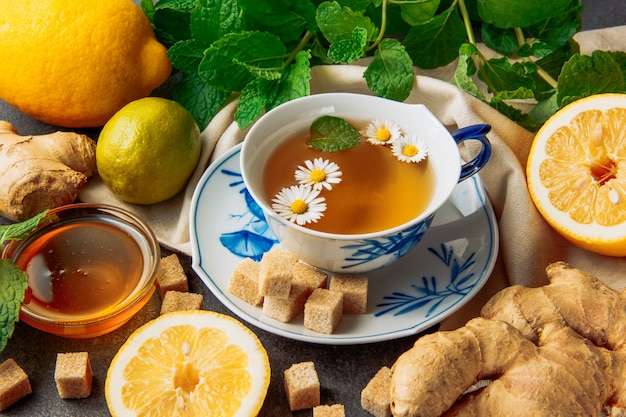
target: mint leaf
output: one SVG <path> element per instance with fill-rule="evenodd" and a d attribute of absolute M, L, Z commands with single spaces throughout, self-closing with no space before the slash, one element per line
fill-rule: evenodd
<path fill-rule="evenodd" d="M 188 39 L 176 43 L 168 49 L 167 54 L 174 68 L 175 68 L 184 73 L 197 73 L 198 67 L 204 56 L 204 52 L 207 46 L 202 42 L 192 39 Z"/>
<path fill-rule="evenodd" d="M 325 152 L 334 152 L 351 149 L 359 145 L 361 141 L 361 135 L 355 127 L 343 119 L 335 116 L 322 116 L 314 121 L 310 128 L 310 138 L 306 144 L 315 149 Z"/>
<path fill-rule="evenodd" d="M 468 43 L 461 45 L 459 53 L 459 58 L 455 72 L 451 83 L 462 90 L 483 101 L 487 101 L 472 77 L 476 72 L 476 67 L 472 58 L 473 56 L 478 55 L 478 50 L 475 45 Z"/>
<path fill-rule="evenodd" d="M 238 32 L 244 30 L 244 22 L 241 18 L 241 9 L 237 0 L 199 0 L 197 6 L 192 12 L 190 16 L 190 25 L 191 37 L 197 41 L 201 42 L 207 46 L 229 33 Z"/>
<path fill-rule="evenodd" d="M 14 330 L 15 324 L 19 319 L 20 306 L 24 298 L 26 290 L 28 286 L 28 276 L 11 259 L 5 258 L 0 258 L 0 352 L 4 349 Z M 8 240 L 22 240 L 29 234 L 36 229 L 42 220 L 46 219 L 48 212 L 47 210 L 23 222 L 7 225 L 0 225 L 0 249 Z"/>
<path fill-rule="evenodd" d="M 153 22 L 154 12 L 155 14 L 155 9 L 154 2 L 151 0 L 140 0 L 140 6 L 142 10 L 146 15 L 151 23 Z"/>
<path fill-rule="evenodd" d="M 5 348 L 7 343 L 14 331 L 15 324 L 19 319 L 20 306 L 24 298 L 25 292 L 28 286 L 28 275 L 23 271 L 9 259 L 3 258 L 0 261 L 0 352 Z"/>
<path fill-rule="evenodd" d="M 409 95 L 415 83 L 415 78 L 411 59 L 400 42 L 395 39 L 387 38 L 382 40 L 370 64 L 366 70 L 364 76 L 370 89 L 378 96 L 398 101 L 404 101 Z"/>
<path fill-rule="evenodd" d="M 191 38 L 190 23 L 190 15 L 189 11 L 192 7 L 187 8 L 189 5 L 184 2 L 160 1 L 155 6 L 152 19 L 155 33 L 159 41 L 168 47 L 180 41 Z"/>
<path fill-rule="evenodd" d="M 524 27 L 536 24 L 549 18 L 555 17 L 565 12 L 569 7 L 572 0 L 508 0 L 478 0 L 478 12 L 483 21 L 498 27 L 503 28 Z"/>
<path fill-rule="evenodd" d="M 530 36 L 547 43 L 556 48 L 566 45 L 581 28 L 582 24 L 582 19 L 581 17 L 583 8 L 581 0 L 572 0 L 569 9 L 553 17 L 544 20 L 536 24 L 526 28 Z"/>
<path fill-rule="evenodd" d="M 593 94 L 610 93 L 625 93 L 625 76 L 621 66 L 613 57 L 611 53 L 603 51 L 595 51 L 590 55 L 584 55 L 578 54 L 573 56 L 566 62 L 558 79 L 557 104 L 562 107 L 576 100 Z"/>
<path fill-rule="evenodd" d="M 311 75 L 310 60 L 311 56 L 308 51 L 300 51 L 297 55 L 294 63 L 287 68 L 282 78 L 279 82 L 276 96 L 272 98 L 267 110 L 294 99 L 310 95 L 310 83 Z"/>
<path fill-rule="evenodd" d="M 273 99 L 276 94 L 277 86 L 277 82 L 261 78 L 258 78 L 253 80 L 244 87 L 239 97 L 239 102 L 234 117 L 240 129 L 244 129 L 251 125 L 263 112 L 266 107 Z"/>
<path fill-rule="evenodd" d="M 531 90 L 535 89 L 535 82 L 529 71 L 529 67 L 519 63 L 512 63 L 505 57 L 500 58 L 493 58 L 487 61 L 483 68 L 485 73 L 479 73 L 479 78 L 483 80 L 488 79 L 489 81 L 490 92 L 495 93 L 502 91 L 511 91 L 516 90 L 521 87 Z"/>
<path fill-rule="evenodd" d="M 285 43 L 297 40 L 302 36 L 302 33 L 308 30 L 313 32 L 317 30 L 317 25 L 315 19 L 316 8 L 310 0 L 286 0 L 267 2 L 256 0 L 239 0 L 239 4 L 243 11 L 249 27 L 253 27 L 261 31 L 266 31 L 277 36 Z"/>
<path fill-rule="evenodd" d="M 255 77 L 251 72 L 251 68 L 266 69 L 272 69 L 281 68 L 283 62 L 282 57 L 286 52 L 284 44 L 274 35 L 264 32 L 247 32 L 233 33 L 226 35 L 215 42 L 205 52 L 205 56 L 199 65 L 198 72 L 201 78 L 211 86 L 226 91 L 240 91 Z"/>
<path fill-rule="evenodd" d="M 269 110 L 277 106 L 293 99 L 306 96 L 310 94 L 310 54 L 306 51 L 300 51 L 297 55 L 294 63 L 285 70 L 280 80 L 277 81 L 258 78 L 249 83 L 243 90 L 239 98 L 239 104 L 234 118 L 240 128 L 244 129 L 250 125 L 262 114 L 264 110 Z"/>
<path fill-rule="evenodd" d="M 449 9 L 437 15 L 429 22 L 423 25 L 415 26 L 411 27 L 406 37 L 402 42 L 413 62 L 417 66 L 424 69 L 432 69 L 447 65 L 458 57 L 458 51 L 461 45 L 466 42 L 466 36 L 465 27 L 455 7 L 450 7 Z"/>
<path fill-rule="evenodd" d="M 367 42 L 375 40 L 379 32 L 378 29 L 368 17 L 359 12 L 354 11 L 348 7 L 343 7 L 337 2 L 323 2 L 318 7 L 316 13 L 316 21 L 321 32 L 324 36 L 331 44 L 341 40 L 351 39 L 354 29 L 358 27 L 363 28 L 367 31 Z"/>
<path fill-rule="evenodd" d="M 420 25 L 429 22 L 434 16 L 440 4 L 440 0 L 422 0 L 424 1 L 412 2 L 404 2 L 400 4 L 402 18 L 411 25 Z"/>
<path fill-rule="evenodd" d="M 6 225 L 0 225 L 0 247 L 6 242 L 10 240 L 22 240 L 38 226 L 48 213 L 47 209 L 46 211 L 40 213 L 33 217 L 22 222 Z"/>
<path fill-rule="evenodd" d="M 173 94 L 173 99 L 185 107 L 193 116 L 201 130 L 205 129 L 209 122 L 217 113 L 230 95 L 230 93 L 213 87 L 207 84 L 199 77 L 197 73 L 191 74 L 184 74 L 176 85 Z"/>
<path fill-rule="evenodd" d="M 485 45 L 505 56 L 511 56 L 518 50 L 519 46 L 513 29 L 502 29 L 489 24 L 483 24 L 481 27 L 481 36 Z"/>
<path fill-rule="evenodd" d="M 179 11 L 191 10 L 197 5 L 197 0 L 159 0 L 155 6 L 156 10 L 163 9 L 171 9 Z"/>
<path fill-rule="evenodd" d="M 336 63 L 349 63 L 358 59 L 365 55 L 365 48 L 367 45 L 367 30 L 363 28 L 358 27 L 353 30 L 351 39 L 341 39 L 331 44 L 328 51 L 328 57 L 332 59 Z"/>
<path fill-rule="evenodd" d="M 528 114 L 529 118 L 520 124 L 531 131 L 537 131 L 559 108 L 557 104 L 557 95 L 555 91 L 551 96 L 539 102 Z"/>

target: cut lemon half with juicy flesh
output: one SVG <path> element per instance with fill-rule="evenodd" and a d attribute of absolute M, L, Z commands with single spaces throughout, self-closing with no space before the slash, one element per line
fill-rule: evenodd
<path fill-rule="evenodd" d="M 134 332 L 122 346 L 112 361 L 106 378 L 105 389 L 106 400 L 112 416 L 162 416 L 173 417 L 196 416 L 231 417 L 251 417 L 257 415 L 264 401 L 270 381 L 270 368 L 267 353 L 256 335 L 235 318 L 209 311 L 196 310 L 169 313 L 152 320 Z"/>
<path fill-rule="evenodd" d="M 564 237 L 574 244 L 591 251 L 609 256 L 626 256 L 626 94 L 600 94 L 578 100 L 563 108 L 550 118 L 538 132 L 532 144 L 527 164 L 527 178 L 530 195 L 540 213 L 549 224 Z"/>

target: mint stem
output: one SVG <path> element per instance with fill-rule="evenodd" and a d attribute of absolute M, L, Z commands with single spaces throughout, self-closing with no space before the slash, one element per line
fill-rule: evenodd
<path fill-rule="evenodd" d="M 379 33 L 376 39 L 373 43 L 367 50 L 369 51 L 377 47 L 380 43 L 384 37 L 386 29 L 387 17 L 387 0 L 382 0 L 381 11 L 381 23 Z"/>
<path fill-rule="evenodd" d="M 299 52 L 305 48 L 314 34 L 308 30 L 304 35 L 300 40 L 297 46 L 287 56 L 283 65 L 283 69 L 287 67 L 295 58 Z"/>
<path fill-rule="evenodd" d="M 457 0 L 466 32 L 469 43 L 475 46 L 478 52 L 478 56 L 475 60 L 473 56 L 472 58 L 478 70 L 481 74 L 485 83 L 490 91 L 494 92 L 496 91 L 494 87 L 486 73 L 484 69 L 484 58 L 477 46 L 477 43 L 474 36 L 473 29 L 471 25 L 471 20 L 464 0 Z"/>

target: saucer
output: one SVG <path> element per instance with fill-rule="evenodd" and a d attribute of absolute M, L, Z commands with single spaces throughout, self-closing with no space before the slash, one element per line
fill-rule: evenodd
<path fill-rule="evenodd" d="M 260 210 L 247 191 L 242 180 L 239 161 L 241 145 L 237 145 L 225 153 L 206 170 L 195 189 L 190 208 L 190 235 L 192 250 L 192 267 L 211 292 L 228 308 L 244 321 L 277 335 L 301 341 L 323 344 L 362 344 L 388 340 L 416 334 L 439 322 L 462 307 L 483 287 L 490 275 L 496 262 L 499 242 L 496 217 L 477 174 L 458 184 L 450 198 L 437 212 L 432 225 L 422 240 L 409 254 L 387 267 L 365 274 L 369 278 L 368 299 L 368 310 L 366 314 L 344 315 L 340 324 L 331 335 L 318 333 L 304 328 L 302 314 L 287 324 L 263 315 L 261 307 L 253 306 L 226 291 L 233 268 L 247 256 L 258 261 L 266 251 L 278 244 Z"/>

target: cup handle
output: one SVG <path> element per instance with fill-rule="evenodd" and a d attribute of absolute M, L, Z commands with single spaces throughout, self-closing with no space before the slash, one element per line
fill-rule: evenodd
<path fill-rule="evenodd" d="M 462 165 L 459 181 L 460 182 L 468 178 L 476 173 L 486 165 L 491 155 L 491 144 L 485 135 L 491 130 L 491 126 L 487 124 L 477 124 L 455 130 L 452 135 L 457 145 L 466 140 L 478 140 L 482 146 L 480 150 L 474 159 Z"/>

